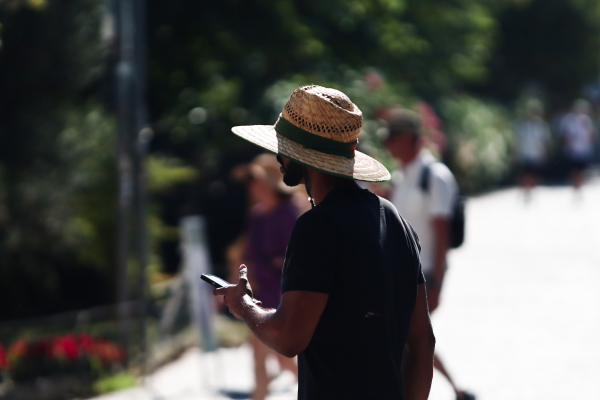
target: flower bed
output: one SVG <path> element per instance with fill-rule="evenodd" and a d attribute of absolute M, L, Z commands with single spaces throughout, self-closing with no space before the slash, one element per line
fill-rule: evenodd
<path fill-rule="evenodd" d="M 20 339 L 5 348 L 0 343 L 0 370 L 4 371 L 11 380 L 16 383 L 47 376 L 62 374 L 86 375 L 90 377 L 98 377 L 121 367 L 126 358 L 125 350 L 119 345 L 105 339 L 96 337 L 85 333 L 70 333 L 65 335 L 41 338 L 34 340 Z"/>

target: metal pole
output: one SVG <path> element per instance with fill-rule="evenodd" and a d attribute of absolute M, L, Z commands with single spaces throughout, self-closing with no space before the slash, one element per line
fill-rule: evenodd
<path fill-rule="evenodd" d="M 140 361 L 144 374 L 146 369 L 148 346 L 146 334 L 147 304 L 147 297 L 148 283 L 147 276 L 148 254 L 148 235 L 146 197 L 146 172 L 144 163 L 149 144 L 152 137 L 152 131 L 148 126 L 148 113 L 146 101 L 146 66 L 147 62 L 146 47 L 146 13 L 145 0 L 134 0 L 134 31 L 135 83 L 135 89 L 136 145 L 135 161 L 136 179 L 137 231 L 137 253 L 140 271 L 139 280 L 140 310 Z"/>
<path fill-rule="evenodd" d="M 136 149 L 136 187 L 138 255 L 139 269 L 140 321 L 141 346 L 140 351 L 143 374 L 146 370 L 148 345 L 146 331 L 147 309 L 147 278 L 148 246 L 146 194 L 146 174 L 144 161 L 152 135 L 152 130 L 147 126 L 148 122 L 146 96 L 146 67 L 147 61 L 146 49 L 145 0 L 134 0 L 135 46 L 135 95 L 137 144 Z"/>
<path fill-rule="evenodd" d="M 119 176 L 119 193 L 117 231 L 117 285 L 119 309 L 119 329 L 123 343 L 127 348 L 130 341 L 130 311 L 126 305 L 130 297 L 128 273 L 128 264 L 131 250 L 130 235 L 135 232 L 135 246 L 139 265 L 140 331 L 141 339 L 140 344 L 141 364 L 144 369 L 146 363 L 145 356 L 147 349 L 146 337 L 147 287 L 148 240 L 147 235 L 146 178 L 144 162 L 152 132 L 147 125 L 146 84 L 146 46 L 145 23 L 145 0 L 108 0 L 109 6 L 116 21 L 118 42 L 118 59 L 116 71 L 117 79 L 117 102 L 119 126 L 118 162 Z M 136 225 L 132 226 L 132 209 L 135 205 Z"/>
<path fill-rule="evenodd" d="M 129 311 L 126 305 L 129 298 L 128 265 L 130 250 L 130 222 L 134 191 L 132 150 L 132 136 L 135 131 L 134 62 L 134 41 L 133 8 L 130 0 L 118 0 L 114 6 L 116 13 L 118 38 L 117 87 L 117 100 L 119 127 L 118 161 L 119 175 L 119 193 L 117 231 L 117 274 L 119 329 L 122 340 L 127 349 L 130 342 L 129 327 Z"/>
<path fill-rule="evenodd" d="M 190 313 L 194 326 L 197 330 L 198 338 L 198 345 L 207 352 L 213 351 L 217 348 L 214 330 L 214 298 L 211 287 L 201 281 L 201 274 L 210 272 L 210 260 L 206 235 L 206 221 L 201 215 L 183 217 L 180 222 L 180 229 L 184 259 L 184 274 L 189 289 L 190 297 L 189 301 Z"/>

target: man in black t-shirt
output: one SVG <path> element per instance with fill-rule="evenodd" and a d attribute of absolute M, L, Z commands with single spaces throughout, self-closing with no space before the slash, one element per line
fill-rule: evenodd
<path fill-rule="evenodd" d="M 283 355 L 299 359 L 299 399 L 387 399 L 424 400 L 428 397 L 432 375 L 433 352 L 435 341 L 429 320 L 423 276 L 420 267 L 418 239 L 409 224 L 400 217 L 391 203 L 358 186 L 353 180 L 382 181 L 390 179 L 389 173 L 380 163 L 354 149 L 362 123 L 361 111 L 342 92 L 317 86 L 306 86 L 298 89 L 292 94 L 275 126 L 233 127 L 234 133 L 278 154 L 285 183 L 291 186 L 304 182 L 314 207 L 295 223 L 288 246 L 283 270 L 281 303 L 276 310 L 263 309 L 252 301 L 252 290 L 247 280 L 247 268 L 241 265 L 239 285 L 215 290 L 215 295 L 225 295 L 225 303 L 236 317 L 243 319 L 261 341 Z"/>

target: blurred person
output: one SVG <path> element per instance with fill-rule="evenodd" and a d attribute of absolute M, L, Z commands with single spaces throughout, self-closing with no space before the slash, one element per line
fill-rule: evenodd
<path fill-rule="evenodd" d="M 571 171 L 571 180 L 574 188 L 577 193 L 583 184 L 585 170 L 593 158 L 594 154 L 595 127 L 589 115 L 590 111 L 590 105 L 585 99 L 579 99 L 574 102 L 572 110 L 563 117 L 560 123 L 560 132 L 564 141 L 564 151 L 570 165 Z"/>
<path fill-rule="evenodd" d="M 515 129 L 517 141 L 517 154 L 519 169 L 519 181 L 520 185 L 523 189 L 526 201 L 530 200 L 532 190 L 538 183 L 540 174 L 546 161 L 547 151 L 550 141 L 550 135 L 548 126 L 543 119 L 543 105 L 538 101 L 531 101 L 526 105 L 525 115 L 517 121 Z"/>
<path fill-rule="evenodd" d="M 233 132 L 245 139 L 277 153 L 285 183 L 290 187 L 304 183 L 314 207 L 302 215 L 295 224 L 287 248 L 283 272 L 281 301 L 275 310 L 259 306 L 252 301 L 253 290 L 248 281 L 248 269 L 244 264 L 239 267 L 239 284 L 215 290 L 215 295 L 224 295 L 225 303 L 236 317 L 244 320 L 259 339 L 269 347 L 288 357 L 298 356 L 299 374 L 299 399 L 387 399 L 424 400 L 428 398 L 433 370 L 434 335 L 430 323 L 423 277 L 420 266 L 418 239 L 411 227 L 397 212 L 391 203 L 358 186 L 354 180 L 389 181 L 389 172 L 379 162 L 355 150 L 362 123 L 362 113 L 344 93 L 312 84 L 294 91 L 275 125 L 234 127 Z"/>
<path fill-rule="evenodd" d="M 280 299 L 282 269 L 287 245 L 291 232 L 300 212 L 292 200 L 294 190 L 284 184 L 276 156 L 272 154 L 260 154 L 248 166 L 245 174 L 251 206 L 249 214 L 244 258 L 250 267 L 249 281 L 252 285 L 254 293 L 265 308 L 275 308 L 279 305 Z M 294 359 L 285 357 L 270 349 L 253 335 L 251 342 L 253 350 L 255 371 L 255 389 L 253 395 L 253 400 L 262 400 L 268 395 L 268 385 L 271 379 L 267 373 L 266 362 L 269 355 L 276 356 L 281 370 L 291 371 L 297 379 L 298 371 Z"/>
<path fill-rule="evenodd" d="M 450 222 L 455 198 L 458 194 L 458 188 L 454 177 L 448 168 L 440 162 L 436 161 L 429 150 L 423 148 L 422 119 L 417 113 L 402 109 L 388 115 L 389 131 L 385 144 L 393 157 L 401 163 L 403 170 L 394 172 L 391 201 L 400 213 L 412 226 L 418 235 L 421 246 L 421 264 L 426 283 L 429 310 L 431 313 L 437 309 L 447 264 L 446 257 L 450 242 Z M 454 381 L 436 353 L 434 357 L 434 367 L 442 373 L 451 385 L 456 395 L 457 400 L 475 400 L 474 395 L 457 387 Z M 424 185 L 428 187 L 427 191 L 423 190 Z"/>

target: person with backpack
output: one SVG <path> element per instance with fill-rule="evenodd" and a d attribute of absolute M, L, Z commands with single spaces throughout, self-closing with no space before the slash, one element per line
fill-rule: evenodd
<path fill-rule="evenodd" d="M 387 119 L 389 132 L 385 145 L 395 159 L 401 163 L 402 169 L 394 172 L 391 200 L 402 217 L 406 219 L 417 233 L 421 246 L 421 263 L 426 282 L 428 302 L 430 313 L 437 309 L 447 267 L 447 253 L 450 248 L 458 247 L 462 242 L 464 234 L 464 203 L 459 195 L 458 186 L 453 175 L 446 165 L 436 160 L 428 149 L 423 148 L 422 120 L 417 113 L 405 109 L 392 111 Z M 458 388 L 444 366 L 439 357 L 434 355 L 434 367 L 444 375 L 455 391 L 457 400 L 475 400 L 473 394 Z"/>

